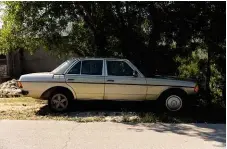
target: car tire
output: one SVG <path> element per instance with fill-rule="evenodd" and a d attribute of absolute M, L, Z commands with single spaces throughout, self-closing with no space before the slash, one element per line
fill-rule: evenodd
<path fill-rule="evenodd" d="M 161 100 L 160 98 L 159 103 L 163 110 L 171 112 L 175 112 L 182 111 L 186 105 L 185 100 L 185 94 L 177 92 L 169 92 L 161 96 Z"/>
<path fill-rule="evenodd" d="M 71 98 L 67 92 L 63 92 L 56 91 L 52 93 L 48 100 L 48 104 L 49 108 L 52 112 L 64 112 L 68 111 L 70 106 L 71 100 Z"/>

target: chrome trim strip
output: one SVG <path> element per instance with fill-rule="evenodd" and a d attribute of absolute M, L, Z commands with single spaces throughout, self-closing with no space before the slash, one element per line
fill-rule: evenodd
<path fill-rule="evenodd" d="M 134 84 L 120 83 L 103 83 L 89 82 L 76 82 L 70 81 L 66 83 L 77 83 L 90 84 L 108 84 L 112 85 L 110 84 L 115 85 L 132 85 L 147 86 L 162 86 L 177 87 L 184 87 L 189 88 L 193 88 L 195 87 L 185 86 L 180 86 L 166 85 L 158 85 L 144 84 Z M 50 81 L 21 81 L 22 83 L 24 82 L 28 82 L 43 83 L 65 83 L 65 82 Z"/>

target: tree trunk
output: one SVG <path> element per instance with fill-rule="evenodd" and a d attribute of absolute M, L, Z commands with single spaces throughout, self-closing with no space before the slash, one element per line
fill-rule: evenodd
<path fill-rule="evenodd" d="M 97 52 L 96 55 L 99 56 L 106 56 L 108 55 L 108 51 L 106 50 L 107 42 L 106 38 L 104 34 L 105 34 L 104 32 L 100 32 L 100 33 L 95 32 L 94 34 L 95 38 L 95 43 L 97 48 Z"/>
<path fill-rule="evenodd" d="M 211 92 L 210 85 L 211 71 L 211 55 L 210 50 L 211 50 L 209 46 L 208 49 L 208 58 L 207 65 L 206 80 L 206 99 L 208 103 L 208 105 L 211 105 Z"/>
<path fill-rule="evenodd" d="M 156 49 L 157 43 L 157 42 L 160 38 L 160 27 L 157 27 L 161 25 L 160 19 L 158 13 L 159 15 L 157 8 L 153 5 L 155 4 L 151 4 L 149 8 L 149 18 L 152 24 L 152 32 L 150 34 L 149 39 L 148 50 L 150 51 Z"/>
<path fill-rule="evenodd" d="M 222 90 L 222 100 L 223 98 L 225 105 L 226 103 L 226 79 L 224 79 L 224 82 Z M 224 76 L 224 78 L 225 78 L 225 77 Z"/>

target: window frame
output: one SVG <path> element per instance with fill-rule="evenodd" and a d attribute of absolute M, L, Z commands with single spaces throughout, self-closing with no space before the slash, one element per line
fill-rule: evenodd
<path fill-rule="evenodd" d="M 89 76 L 102 76 L 103 75 L 103 71 L 104 65 L 103 63 L 104 61 L 100 59 L 84 59 L 86 60 L 81 60 L 81 66 L 80 71 L 80 75 Z M 101 72 L 102 70 L 101 75 L 97 75 L 85 74 L 81 74 L 82 69 L 83 65 L 83 61 L 102 61 L 102 68 Z"/>
<path fill-rule="evenodd" d="M 104 64 L 104 60 L 102 59 L 81 59 L 77 61 L 70 67 L 69 68 L 65 74 L 70 75 L 87 76 L 104 76 L 104 69 L 105 65 Z M 95 75 L 85 74 L 81 74 L 83 63 L 83 61 L 102 61 L 102 71 L 101 75 Z M 81 62 L 80 69 L 80 73 L 78 74 L 69 74 L 69 71 L 78 63 Z"/>
<path fill-rule="evenodd" d="M 82 63 L 79 59 L 79 61 L 75 62 L 68 70 L 66 74 L 69 75 L 80 75 L 81 73 L 81 69 Z M 79 74 L 69 74 L 70 70 L 73 69 L 74 66 L 78 64 L 79 62 L 80 64 L 80 70 Z"/>
<path fill-rule="evenodd" d="M 123 62 L 127 64 L 133 71 L 135 71 L 139 72 L 133 68 L 127 61 L 123 60 L 108 60 L 108 58 L 105 62 L 105 64 L 106 76 L 117 77 L 133 77 L 133 75 L 129 76 L 123 76 L 109 75 L 108 72 L 108 67 L 107 62 L 110 61 L 114 61 L 117 62 L 115 61 L 119 62 Z"/>

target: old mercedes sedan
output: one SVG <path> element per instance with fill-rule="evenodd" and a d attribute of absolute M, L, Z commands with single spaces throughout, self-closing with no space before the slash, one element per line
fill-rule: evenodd
<path fill-rule="evenodd" d="M 35 73 L 22 75 L 17 82 L 19 87 L 23 89 L 24 93 L 28 96 L 41 99 L 47 99 L 49 107 L 52 111 L 59 112 L 66 111 L 70 106 L 72 100 L 126 100 L 130 101 L 139 100 L 157 100 L 160 106 L 170 111 L 179 111 L 192 99 L 187 97 L 194 95 L 198 92 L 198 87 L 196 83 L 191 81 L 186 81 L 169 78 L 146 78 L 128 59 L 104 58 L 72 58 L 74 59 L 67 60 L 51 72 Z"/>

